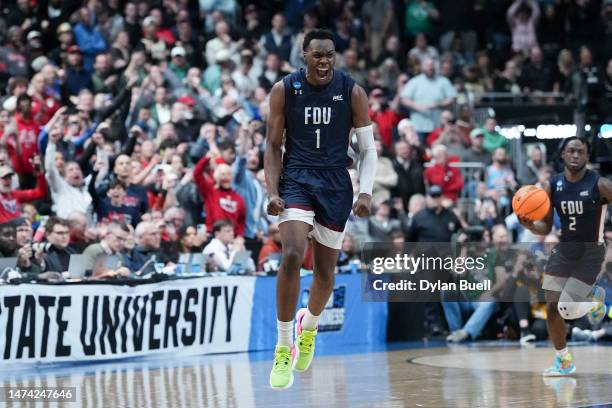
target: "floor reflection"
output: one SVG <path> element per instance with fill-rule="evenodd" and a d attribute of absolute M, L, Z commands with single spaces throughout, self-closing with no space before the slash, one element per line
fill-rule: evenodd
<path fill-rule="evenodd" d="M 612 403 L 611 372 L 612 347 L 586 347 L 574 349 L 580 373 L 572 378 L 542 379 L 539 368 L 549 362 L 550 349 L 538 348 L 528 350 L 515 348 L 481 349 L 472 347 L 418 349 L 325 356 L 318 356 L 309 372 L 297 373 L 293 388 L 288 392 L 273 391 L 267 387 L 271 353 L 206 356 L 128 361 L 91 365 L 57 366 L 8 372 L 0 370 L 0 385 L 15 387 L 77 387 L 78 406 L 87 407 L 283 407 L 315 407 L 326 406 L 349 407 L 396 407 L 411 406 L 434 407 L 469 407 L 492 406 L 534 407 L 577 406 Z M 598 365 L 607 365 L 608 374 L 603 373 Z M 21 406 L 6 402 L 6 407 Z"/>

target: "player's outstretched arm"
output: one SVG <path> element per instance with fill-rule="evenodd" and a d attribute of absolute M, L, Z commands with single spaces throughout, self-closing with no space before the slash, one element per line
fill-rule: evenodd
<path fill-rule="evenodd" d="M 355 128 L 360 154 L 359 170 L 360 188 L 358 199 L 353 206 L 353 211 L 355 215 L 362 217 L 369 215 L 373 185 L 376 172 L 377 158 L 371 122 L 368 113 L 368 99 L 366 93 L 362 87 L 358 85 L 354 85 L 351 93 L 352 107 L 353 127 Z"/>
<path fill-rule="evenodd" d="M 547 235 L 551 232 L 553 224 L 553 206 L 551 205 L 548 213 L 543 220 L 539 221 L 533 221 L 527 218 L 523 217 L 518 217 L 519 221 L 522 225 L 533 233 L 537 235 Z M 550 202 L 552 203 L 551 191 L 550 186 L 547 182 L 541 186 L 548 195 Z"/>
<path fill-rule="evenodd" d="M 282 140 L 285 127 L 284 106 L 284 86 L 282 81 L 278 81 L 272 88 L 270 95 L 270 111 L 267 123 L 266 147 L 264 157 L 264 172 L 270 199 L 267 210 L 270 215 L 278 215 L 284 210 L 284 203 L 279 194 L 279 182 L 282 165 Z"/>
<path fill-rule="evenodd" d="M 608 204 L 612 204 L 612 180 L 602 177 L 600 177 L 598 182 L 598 186 L 600 194 L 602 200 Z"/>

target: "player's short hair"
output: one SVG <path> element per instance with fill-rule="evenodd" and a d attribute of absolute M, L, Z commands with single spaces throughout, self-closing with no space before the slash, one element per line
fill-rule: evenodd
<path fill-rule="evenodd" d="M 302 49 L 306 52 L 308 48 L 311 41 L 316 39 L 325 40 L 330 40 L 334 43 L 334 49 L 336 45 L 334 34 L 330 31 L 325 29 L 314 29 L 306 34 L 303 40 Z"/>
<path fill-rule="evenodd" d="M 583 144 L 585 146 L 586 146 L 587 151 L 590 155 L 591 149 L 591 147 L 587 139 L 583 137 L 576 136 L 572 136 L 563 140 L 562 142 L 560 151 L 563 152 L 571 141 L 576 140 Z"/>

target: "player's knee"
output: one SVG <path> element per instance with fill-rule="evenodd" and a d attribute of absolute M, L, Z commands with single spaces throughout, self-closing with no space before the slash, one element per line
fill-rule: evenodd
<path fill-rule="evenodd" d="M 304 256 L 303 251 L 298 246 L 288 245 L 284 245 L 282 252 L 282 262 L 289 266 L 294 267 L 299 267 L 301 264 Z"/>

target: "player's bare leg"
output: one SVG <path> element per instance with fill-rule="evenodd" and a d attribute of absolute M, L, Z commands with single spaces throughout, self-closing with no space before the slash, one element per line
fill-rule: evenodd
<path fill-rule="evenodd" d="M 277 302 L 277 312 L 278 320 L 285 322 L 292 322 L 294 317 L 295 309 L 299 293 L 300 283 L 300 276 L 299 272 L 301 267 L 307 246 L 309 233 L 312 228 L 309 224 L 301 221 L 288 221 L 280 223 L 279 227 L 282 245 L 282 254 L 280 267 L 277 276 L 276 294 Z"/>
<path fill-rule="evenodd" d="M 313 359 L 315 347 L 315 337 L 317 333 L 317 322 L 333 290 L 334 280 L 334 274 L 339 252 L 339 250 L 328 247 L 313 239 L 313 257 L 314 263 L 313 280 L 311 286 L 308 308 L 304 308 L 299 310 L 296 316 L 296 324 L 295 328 L 296 340 L 296 352 L 295 367 L 296 371 L 304 371 L 308 369 Z"/>
<path fill-rule="evenodd" d="M 308 307 L 311 312 L 316 315 L 320 315 L 324 308 L 333 290 L 334 280 L 334 274 L 339 254 L 339 250 L 328 247 L 313 239 L 313 256 L 314 264 L 313 279 L 311 287 Z"/>
<path fill-rule="evenodd" d="M 560 292 L 546 291 L 545 293 L 545 297 L 547 304 L 547 318 L 546 322 L 549 335 L 551 341 L 556 350 L 561 350 L 567 347 L 566 336 L 566 326 L 565 321 L 558 312 L 558 301 L 560 296 Z"/>
<path fill-rule="evenodd" d="M 270 375 L 270 386 L 275 389 L 284 389 L 290 387 L 293 382 L 293 317 L 299 293 L 300 283 L 300 269 L 306 249 L 308 232 L 313 228 L 308 224 L 301 221 L 287 221 L 280 224 L 279 228 L 281 236 L 282 248 L 281 264 L 278 272 L 276 289 L 277 309 L 277 319 L 278 338 L 275 352 L 274 365 Z"/>
<path fill-rule="evenodd" d="M 545 299 L 547 303 L 547 321 L 546 319 L 548 333 L 556 352 L 555 364 L 543 373 L 544 376 L 561 376 L 570 374 L 575 371 L 575 367 L 573 363 L 573 359 L 567 348 L 566 335 L 566 328 L 565 321 L 559 313 L 558 308 L 558 303 L 561 293 L 547 290 L 545 293 Z"/>

